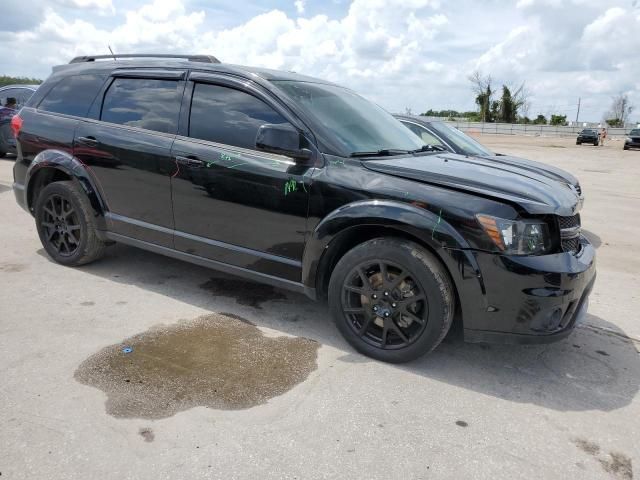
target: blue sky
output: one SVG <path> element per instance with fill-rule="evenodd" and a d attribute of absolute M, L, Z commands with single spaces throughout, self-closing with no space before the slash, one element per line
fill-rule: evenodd
<path fill-rule="evenodd" d="M 117 52 L 178 52 L 214 54 L 224 62 L 254 65 L 289 70 L 328 79 L 356 90 L 389 110 L 422 112 L 430 108 L 468 110 L 475 109 L 468 77 L 475 69 L 492 76 L 497 87 L 504 83 L 515 85 L 525 81 L 531 94 L 528 115 L 562 113 L 575 120 L 577 98 L 582 97 L 581 119 L 598 121 L 605 115 L 614 94 L 627 93 L 638 109 L 634 117 L 640 119 L 640 64 L 637 60 L 640 47 L 640 0 L 328 0 L 216 1 L 194 0 L 3 0 L 0 10 L 3 20 L 0 26 L 0 73 L 45 78 L 55 64 L 64 63 L 77 54 L 106 53 L 108 44 Z"/>

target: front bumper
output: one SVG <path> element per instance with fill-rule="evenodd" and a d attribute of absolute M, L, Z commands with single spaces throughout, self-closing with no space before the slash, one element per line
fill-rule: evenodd
<path fill-rule="evenodd" d="M 473 342 L 510 343 L 547 343 L 561 339 L 569 335 L 575 326 L 586 314 L 589 296 L 596 279 L 595 250 L 585 237 L 580 237 L 581 248 L 579 252 L 527 257 L 506 256 L 480 252 L 475 252 L 486 293 L 486 304 L 483 312 L 479 312 L 470 321 L 464 320 L 465 327 L 464 332 L 465 340 Z"/>
<path fill-rule="evenodd" d="M 626 141 L 625 139 L 625 146 L 629 148 L 640 148 L 640 141 Z"/>

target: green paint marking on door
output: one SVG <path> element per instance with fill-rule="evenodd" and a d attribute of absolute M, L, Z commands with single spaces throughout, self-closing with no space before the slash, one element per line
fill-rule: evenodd
<path fill-rule="evenodd" d="M 294 179 L 290 179 L 285 183 L 284 188 L 284 192 L 285 196 L 296 191 L 297 191 L 297 181 Z"/>

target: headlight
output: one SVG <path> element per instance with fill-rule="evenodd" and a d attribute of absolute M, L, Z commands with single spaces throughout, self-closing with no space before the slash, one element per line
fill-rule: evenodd
<path fill-rule="evenodd" d="M 626 137 L 625 140 L 626 142 L 631 143 L 632 141 L 631 137 Z"/>
<path fill-rule="evenodd" d="M 547 224 L 538 220 L 512 220 L 504 219 L 487 215 L 478 214 L 476 217 L 483 229 L 491 239 L 498 249 L 507 254 L 514 255 L 533 255 L 545 253 L 550 249 L 550 238 Z"/>

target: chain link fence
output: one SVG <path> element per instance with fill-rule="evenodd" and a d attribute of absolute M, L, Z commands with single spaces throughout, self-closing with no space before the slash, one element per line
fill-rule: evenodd
<path fill-rule="evenodd" d="M 470 133 L 483 134 L 518 135 L 543 136 L 564 137 L 576 137 L 579 132 L 585 128 L 591 128 L 599 131 L 600 129 L 596 127 L 566 126 L 539 125 L 529 124 L 487 123 L 480 122 L 458 121 L 446 121 L 446 122 L 462 131 Z M 608 138 L 624 139 L 633 127 L 625 128 L 607 128 L 607 134 Z"/>

